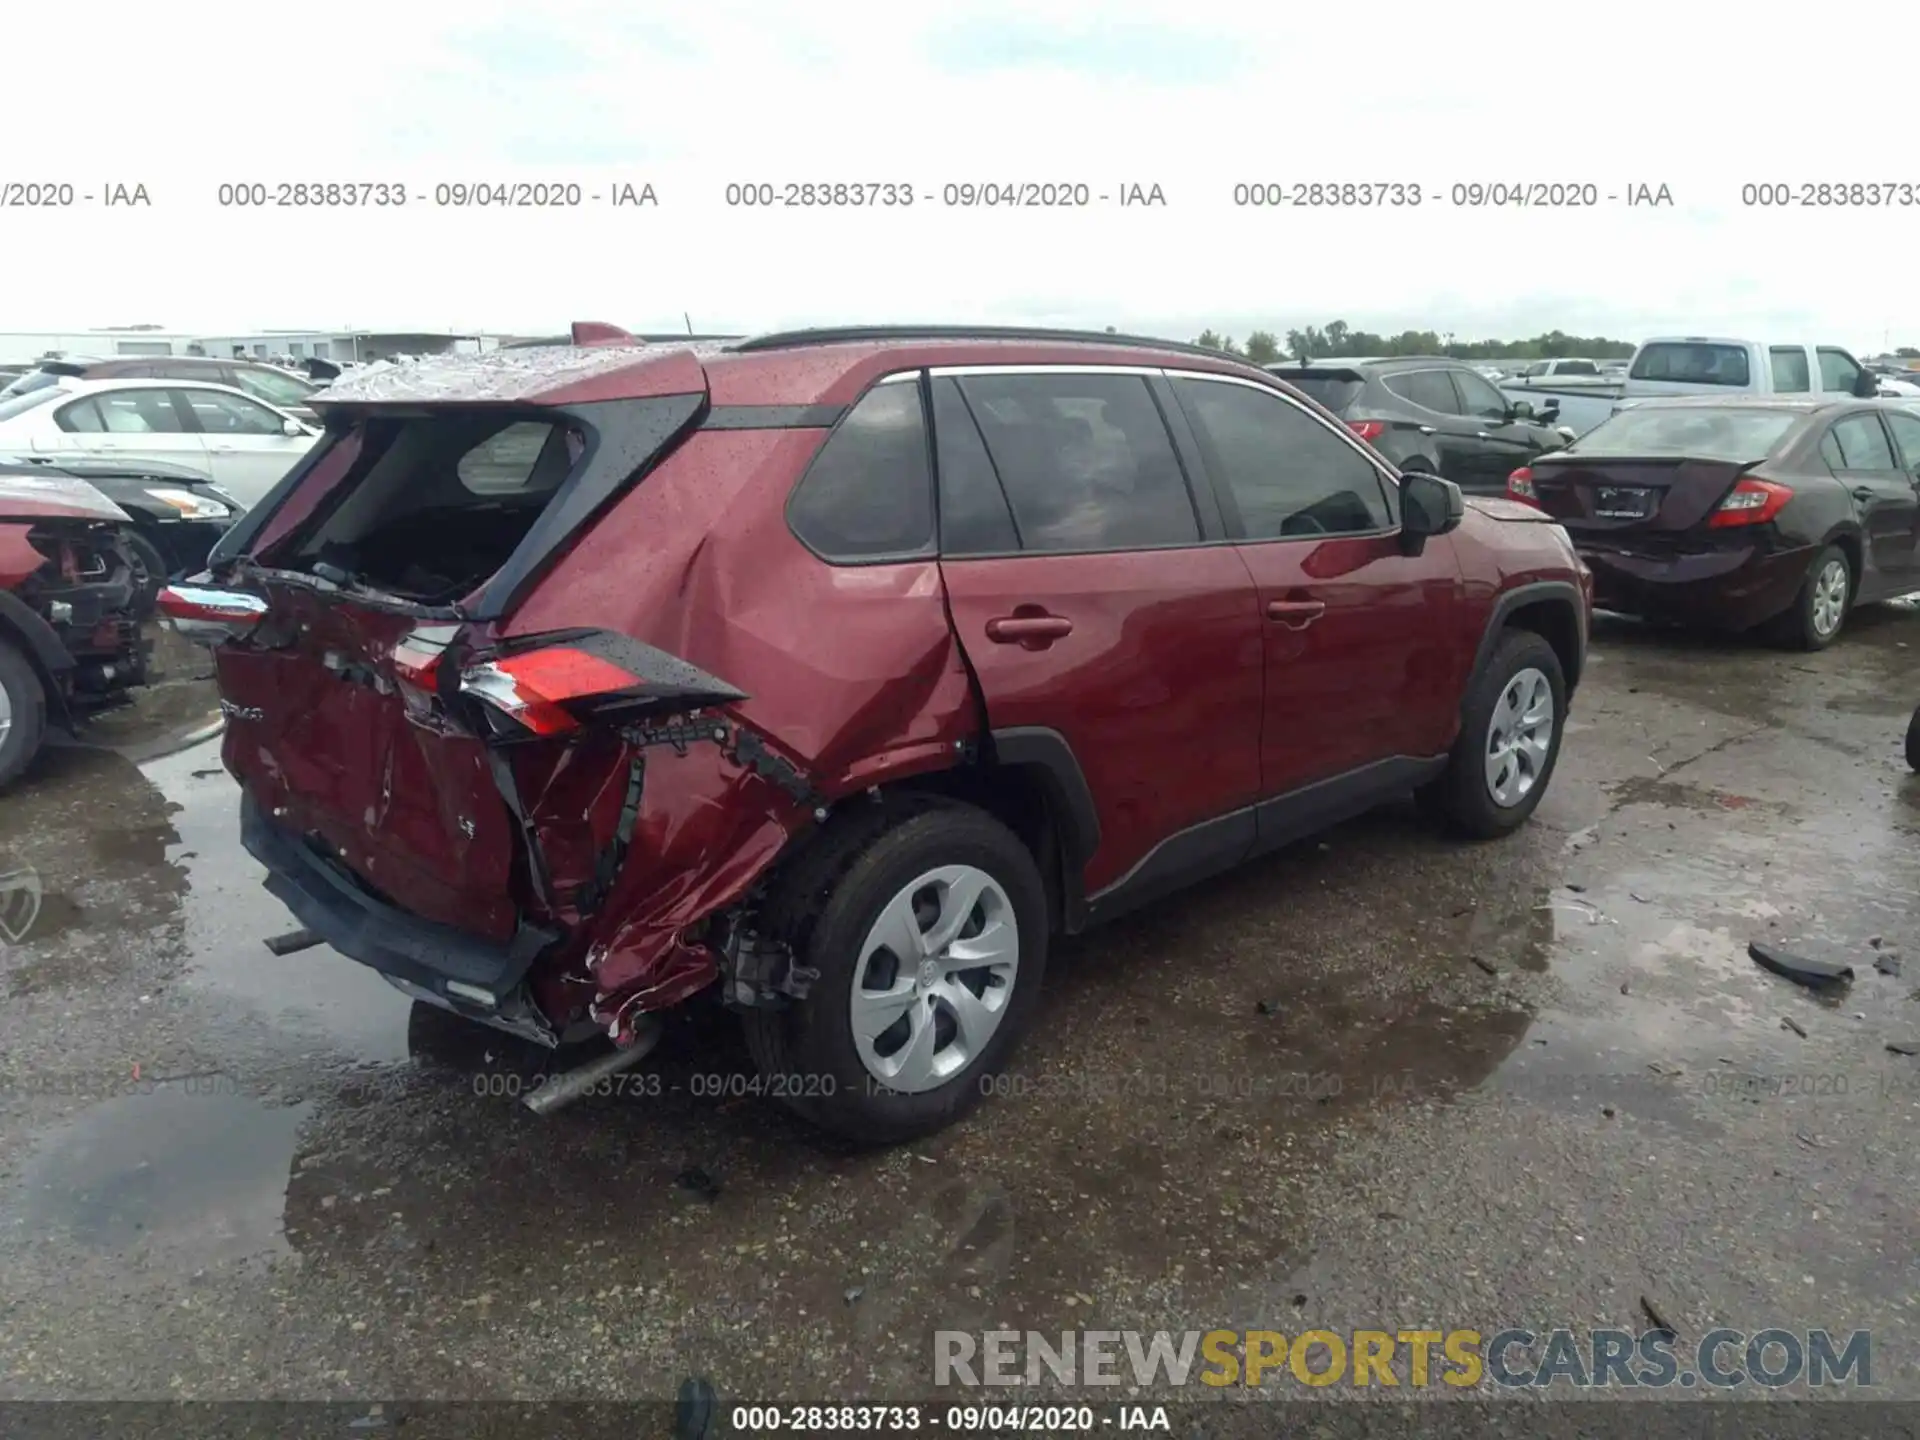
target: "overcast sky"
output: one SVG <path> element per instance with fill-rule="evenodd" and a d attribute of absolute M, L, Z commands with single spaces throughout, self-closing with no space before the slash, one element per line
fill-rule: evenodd
<path fill-rule="evenodd" d="M 589 317 L 643 329 L 732 330 L 826 321 L 955 320 L 1068 323 L 1183 334 L 1321 323 L 1515 337 L 1553 327 L 1634 339 L 1660 331 L 1920 345 L 1920 135 L 1908 110 L 1920 7 L 1767 11 L 1704 0 L 1566 5 L 1089 3 L 575 0 L 332 0 L 290 5 L 174 0 L 87 13 L 24 4 L 6 20 L 8 129 L 0 181 L 71 181 L 79 194 L 144 182 L 151 209 L 0 210 L 0 330 L 21 331 L 146 322 L 202 333 L 299 326 L 550 331 Z M 508 211 L 434 207 L 436 183 L 518 180 L 655 186 L 657 208 Z M 1084 180 L 1094 195 L 1159 184 L 1165 208 L 958 212 L 939 203 L 946 183 Z M 905 181 L 922 197 L 908 210 L 746 212 L 724 204 L 728 182 Z M 416 198 L 399 210 L 222 210 L 221 182 L 401 181 Z M 1235 183 L 1351 181 L 1421 185 L 1420 208 L 1307 212 L 1235 208 Z M 1745 208 L 1743 182 L 1906 182 L 1909 206 L 1874 210 Z M 1449 202 L 1455 183 L 1592 182 L 1599 207 L 1558 211 L 1462 208 Z M 1673 208 L 1633 208 L 1605 199 L 1639 184 L 1671 188 Z"/>

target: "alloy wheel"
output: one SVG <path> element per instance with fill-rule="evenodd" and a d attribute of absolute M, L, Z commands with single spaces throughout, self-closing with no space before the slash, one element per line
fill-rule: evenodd
<path fill-rule="evenodd" d="M 1555 720 L 1553 690 L 1546 674 L 1535 668 L 1525 668 L 1514 674 L 1502 691 L 1489 722 L 1485 760 L 1485 775 L 1489 793 L 1497 805 L 1508 809 L 1521 803 L 1539 781 L 1550 753 Z"/>
<path fill-rule="evenodd" d="M 1844 616 L 1850 588 L 1850 576 L 1845 561 L 1836 558 L 1828 561 L 1819 572 L 1814 582 L 1812 594 L 1812 623 L 1818 635 L 1824 640 L 1837 631 Z"/>

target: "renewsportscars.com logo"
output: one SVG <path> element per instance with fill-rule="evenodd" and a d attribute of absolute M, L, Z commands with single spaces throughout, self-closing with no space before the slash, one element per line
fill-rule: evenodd
<path fill-rule="evenodd" d="M 1669 1330 L 1502 1330 L 1455 1329 L 1310 1330 L 1291 1336 L 1268 1330 L 1154 1331 L 935 1331 L 935 1383 L 939 1386 L 1163 1386 L 1258 1387 L 1269 1383 L 1366 1388 L 1507 1387 L 1742 1389 L 1872 1385 L 1871 1334 L 1854 1330 L 1839 1341 L 1828 1331 L 1713 1329 L 1686 1346 Z"/>

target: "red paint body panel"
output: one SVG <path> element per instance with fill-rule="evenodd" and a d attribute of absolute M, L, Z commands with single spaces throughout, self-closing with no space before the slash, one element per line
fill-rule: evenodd
<path fill-rule="evenodd" d="M 27 537 L 33 527 L 28 524 L 0 523 L 0 590 L 13 590 L 48 563 L 48 558 L 30 544 Z"/>
<path fill-rule="evenodd" d="M 1479 634 L 1463 624 L 1463 582 L 1450 536 L 1430 540 L 1419 557 L 1403 555 L 1398 534 L 1244 543 L 1237 549 L 1256 582 L 1263 629 L 1266 681 L 1261 757 L 1263 795 L 1279 795 L 1384 758 L 1442 754 L 1452 742 L 1462 688 Z M 1326 609 L 1310 619 L 1269 616 L 1268 606 L 1321 603 Z"/>
<path fill-rule="evenodd" d="M 1234 546 L 1214 546 L 1092 555 L 1041 555 L 949 561 L 943 565 L 956 628 L 980 683 L 992 727 L 1040 726 L 1060 731 L 1080 758 L 1102 826 L 1100 845 L 1085 870 L 1085 889 L 1092 894 L 1125 874 L 1162 840 L 1192 824 L 1253 803 L 1260 790 L 1259 742 L 1263 684 L 1262 637 L 1251 577 Z M 1072 633 L 1038 650 L 989 640 L 987 625 L 1028 606 L 1072 620 Z"/>

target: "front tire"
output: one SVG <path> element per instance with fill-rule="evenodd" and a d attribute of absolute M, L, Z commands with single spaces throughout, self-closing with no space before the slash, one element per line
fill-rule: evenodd
<path fill-rule="evenodd" d="M 1510 629 L 1502 636 L 1484 668 L 1473 681 L 1464 705 L 1462 726 L 1443 774 L 1421 795 L 1424 803 L 1454 830 L 1472 839 L 1493 839 L 1513 832 L 1532 815 L 1547 787 L 1557 763 L 1567 706 L 1564 674 L 1555 650 L 1543 637 L 1530 631 Z"/>
<path fill-rule="evenodd" d="M 807 1120 L 847 1138 L 875 1145 L 903 1142 L 946 1128 L 977 1104 L 1033 1019 L 1046 963 L 1048 909 L 1041 875 L 1028 848 L 997 819 L 971 806 L 937 802 L 851 822 L 839 835 L 820 836 L 821 851 L 800 861 L 767 917 L 801 964 L 817 970 L 806 999 L 781 1009 L 749 1009 L 743 1014 L 750 1052 L 771 1089 Z"/>
<path fill-rule="evenodd" d="M 158 594 L 168 581 L 169 576 L 165 558 L 153 542 L 136 531 L 128 530 L 124 538 L 133 565 L 135 582 L 138 587 L 133 607 L 136 618 L 145 620 L 155 613 Z"/>
<path fill-rule="evenodd" d="M 40 748 L 46 728 L 46 697 L 38 675 L 22 653 L 5 640 L 0 640 L 0 790 L 23 774 Z"/>
<path fill-rule="evenodd" d="M 1824 649 L 1839 636 L 1851 607 L 1854 581 L 1851 565 L 1845 552 L 1837 545 L 1828 545 L 1814 558 L 1792 607 L 1777 620 L 1775 634 L 1789 647 L 1810 653 Z"/>

